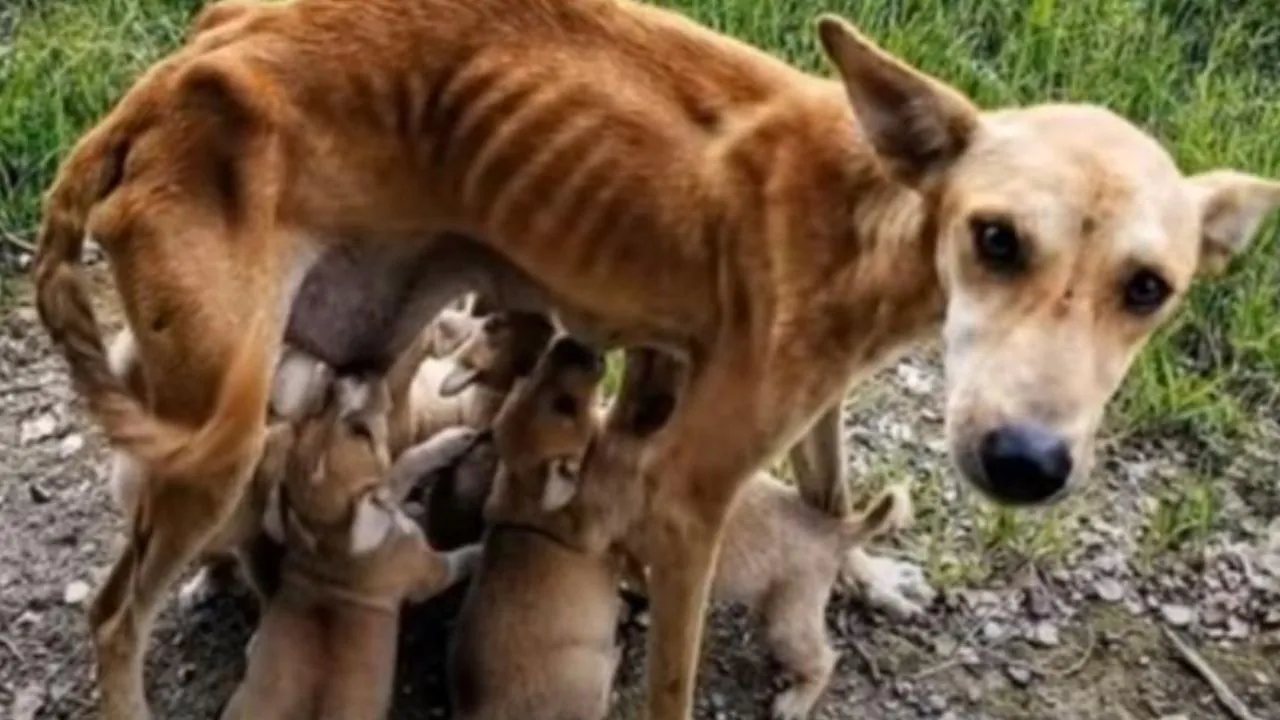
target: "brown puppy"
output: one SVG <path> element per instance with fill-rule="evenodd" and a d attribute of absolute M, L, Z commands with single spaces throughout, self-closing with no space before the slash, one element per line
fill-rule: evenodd
<path fill-rule="evenodd" d="M 551 338 L 553 327 L 543 314 L 504 311 L 487 316 L 445 357 L 424 357 L 417 364 L 405 394 L 396 397 L 391 420 L 392 454 L 397 457 L 407 446 L 419 444 L 449 427 L 464 426 L 483 429 L 488 427 L 515 381 L 529 372 Z"/>
<path fill-rule="evenodd" d="M 1133 124 L 1095 107 L 1054 105 L 982 111 L 962 94 L 884 52 L 842 20 L 823 17 L 817 34 L 840 79 L 815 77 L 667 10 L 625 0 L 298 0 L 259 5 L 231 1 L 206 8 L 186 45 L 152 67 L 67 157 L 47 198 L 35 268 L 39 314 L 108 438 L 147 466 L 149 476 L 127 546 L 91 610 L 104 718 L 133 720 L 147 715 L 140 664 L 157 606 L 179 573 L 233 511 L 261 449 L 273 362 L 285 342 L 341 371 L 387 367 L 432 316 L 460 292 L 479 291 L 504 308 L 553 308 L 588 336 L 627 346 L 663 349 L 691 362 L 689 388 L 668 428 L 656 435 L 642 462 L 651 515 L 644 524 L 653 598 L 648 709 L 660 720 L 689 717 L 702 618 L 722 525 L 740 485 L 831 412 L 849 386 L 916 339 L 941 329 L 946 345 L 948 442 L 961 475 L 1002 503 L 1037 504 L 1058 499 L 1088 475 L 1095 428 L 1131 361 L 1199 276 L 1242 250 L 1280 197 L 1280 184 L 1228 170 L 1185 178 L 1168 154 Z M 109 372 L 97 325 L 76 265 L 87 231 L 108 255 L 145 371 L 145 404 Z"/>
<path fill-rule="evenodd" d="M 489 523 L 480 565 L 470 585 L 450 641 L 448 673 L 453 716 L 459 720 L 510 720 L 603 719 L 608 711 L 611 682 L 618 658 L 615 636 L 619 613 L 620 556 L 615 552 L 620 512 L 634 514 L 636 483 L 621 474 L 593 476 L 591 464 L 607 461 L 609 439 L 598 439 L 597 405 L 604 367 L 602 358 L 570 338 L 562 337 L 553 343 L 529 379 L 515 389 L 495 421 L 494 436 L 502 462 L 485 512 Z M 606 483 L 620 477 L 618 486 Z"/>
<path fill-rule="evenodd" d="M 222 714 L 223 719 L 263 720 L 331 717 L 355 720 L 385 718 L 392 694 L 400 606 L 404 600 L 421 601 L 437 594 L 468 573 L 478 554 L 478 546 L 441 555 L 428 546 L 418 527 L 398 510 L 387 488 L 386 414 L 390 400 L 381 384 L 338 378 L 330 407 L 319 416 L 300 423 L 284 482 L 274 491 L 262 521 L 269 534 L 287 547 L 279 567 L 279 585 L 269 601 L 250 645 L 246 676 Z"/>

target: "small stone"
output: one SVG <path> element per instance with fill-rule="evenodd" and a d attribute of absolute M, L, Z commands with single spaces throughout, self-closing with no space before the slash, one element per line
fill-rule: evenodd
<path fill-rule="evenodd" d="M 1232 639 L 1244 639 L 1250 636 L 1250 629 L 1249 624 L 1240 618 L 1235 616 L 1230 616 L 1227 621 L 1227 625 L 1226 636 Z"/>
<path fill-rule="evenodd" d="M 945 696 L 935 693 L 928 696 L 926 700 L 926 704 L 928 708 L 935 712 L 940 713 L 946 710 L 949 704 Z"/>
<path fill-rule="evenodd" d="M 58 450 L 60 457 L 65 458 L 72 456 L 81 450 L 84 446 L 84 441 L 83 436 L 77 433 L 72 433 L 63 438 L 59 444 Z"/>
<path fill-rule="evenodd" d="M 42 504 L 49 502 L 52 498 L 51 494 L 38 484 L 32 483 L 28 488 L 28 493 L 33 503 Z"/>
<path fill-rule="evenodd" d="M 1098 580 L 1094 583 L 1093 589 L 1098 598 L 1105 602 L 1112 603 L 1117 602 L 1123 597 L 1124 593 L 1123 587 L 1114 579 L 1105 577 Z"/>
<path fill-rule="evenodd" d="M 29 445 L 46 439 L 55 434 L 57 427 L 57 422 L 54 416 L 47 413 L 23 422 L 20 428 L 19 437 L 20 444 Z"/>
<path fill-rule="evenodd" d="M 77 580 L 68 583 L 64 590 L 63 601 L 69 605 L 80 605 L 90 596 L 91 589 L 87 582 Z"/>
<path fill-rule="evenodd" d="M 1003 638 L 1007 635 L 1007 630 L 1006 626 L 996 621 L 992 620 L 984 624 L 982 631 L 983 638 L 991 642 L 997 641 Z"/>
<path fill-rule="evenodd" d="M 1030 639 L 1033 644 L 1046 648 L 1059 646 L 1060 642 L 1060 634 L 1058 629 L 1055 625 L 1045 622 L 1040 622 L 1033 628 Z"/>
<path fill-rule="evenodd" d="M 719 692 L 712 692 L 710 695 L 710 701 L 713 709 L 720 710 L 726 706 L 726 701 L 724 695 Z"/>
<path fill-rule="evenodd" d="M 1177 714 L 1167 715 L 1160 716 L 1159 720 L 1189 720 L 1188 715 L 1181 713 Z"/>
<path fill-rule="evenodd" d="M 893 683 L 893 691 L 896 696 L 900 698 L 905 698 L 911 695 L 914 687 L 911 683 L 903 680 Z"/>
<path fill-rule="evenodd" d="M 952 655 L 956 652 L 958 645 L 957 641 L 952 636 L 943 635 L 934 640 L 933 645 L 934 651 L 937 656 L 948 657 Z"/>
<path fill-rule="evenodd" d="M 966 692 L 966 699 L 971 703 L 976 703 L 980 701 L 982 697 L 982 689 L 976 685 L 970 685 Z"/>
<path fill-rule="evenodd" d="M 1160 614 L 1166 623 L 1173 627 L 1184 627 L 1190 624 L 1194 620 L 1195 614 L 1191 608 L 1184 605 L 1172 604 L 1165 604 L 1160 606 Z"/>
<path fill-rule="evenodd" d="M 15 720 L 34 720 L 44 704 L 45 698 L 45 688 L 37 682 L 26 686 L 16 692 L 13 699 L 10 711 L 10 719 Z"/>
<path fill-rule="evenodd" d="M 1032 672 L 1024 666 L 1011 664 L 1005 667 L 1006 674 L 1013 683 L 1019 687 L 1025 687 L 1029 685 L 1032 679 Z"/>
<path fill-rule="evenodd" d="M 1139 667 L 1147 667 L 1150 663 L 1150 657 L 1146 655 L 1142 655 L 1137 658 L 1137 663 Z"/>
<path fill-rule="evenodd" d="M 1212 628 L 1222 627 L 1227 621 L 1228 617 L 1225 611 L 1219 607 L 1210 606 L 1201 610 L 1200 615 L 1200 621 L 1204 626 Z"/>
<path fill-rule="evenodd" d="M 1034 619 L 1041 620 L 1050 616 L 1053 610 L 1052 601 L 1048 593 L 1041 588 L 1028 588 L 1025 593 L 1025 604 L 1028 614 Z"/>

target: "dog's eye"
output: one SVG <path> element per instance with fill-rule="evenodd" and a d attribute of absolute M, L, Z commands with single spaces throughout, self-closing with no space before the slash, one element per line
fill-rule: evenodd
<path fill-rule="evenodd" d="M 1124 287 L 1124 302 L 1127 309 L 1136 314 L 1149 314 L 1159 309 L 1171 294 L 1171 287 L 1160 275 L 1148 269 L 1140 269 L 1129 278 Z"/>
<path fill-rule="evenodd" d="M 552 410 L 559 415 L 571 417 L 577 415 L 577 403 L 575 398 L 566 394 L 557 394 L 552 401 Z"/>
<path fill-rule="evenodd" d="M 987 267 L 1001 274 L 1014 274 L 1024 269 L 1026 265 L 1025 250 L 1021 239 L 1012 225 L 1002 220 L 978 219 L 972 222 L 972 229 L 975 246 L 978 256 Z"/>

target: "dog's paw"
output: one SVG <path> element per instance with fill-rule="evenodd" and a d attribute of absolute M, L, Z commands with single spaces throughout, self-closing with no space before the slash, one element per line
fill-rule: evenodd
<path fill-rule="evenodd" d="M 867 606 L 884 612 L 898 619 L 911 617 L 923 612 L 925 607 L 933 601 L 936 592 L 929 584 L 922 569 L 914 564 L 889 558 L 871 556 L 859 548 L 850 553 L 845 569 L 846 579 L 850 581 Z"/>

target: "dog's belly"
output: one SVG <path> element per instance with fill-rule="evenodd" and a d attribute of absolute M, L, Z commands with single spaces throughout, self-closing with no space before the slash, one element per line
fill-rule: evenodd
<path fill-rule="evenodd" d="M 342 240 L 327 247 L 305 275 L 291 305 L 284 342 L 342 372 L 385 369 L 414 336 L 448 303 L 467 291 L 487 292 L 503 305 L 535 310 L 544 308 L 543 294 L 513 267 L 479 243 L 461 236 L 451 235 L 421 240 L 378 241 Z"/>
<path fill-rule="evenodd" d="M 330 244 L 307 269 L 290 306 L 285 342 L 342 373 L 363 370 L 384 371 L 415 335 L 451 301 L 466 292 L 483 292 L 498 308 L 555 313 L 566 331 L 602 349 L 624 346 L 645 346 L 682 355 L 689 342 L 653 329 L 613 323 L 588 309 L 567 307 L 555 300 L 559 293 L 543 287 L 487 245 L 462 235 L 444 235 L 426 240 L 376 241 L 344 240 Z"/>

